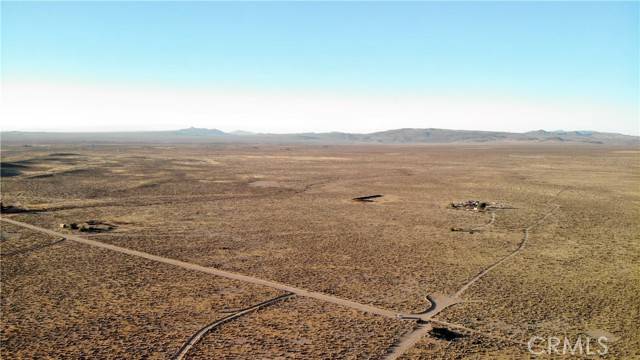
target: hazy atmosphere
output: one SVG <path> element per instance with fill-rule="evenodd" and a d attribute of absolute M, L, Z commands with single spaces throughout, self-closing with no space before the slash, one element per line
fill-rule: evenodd
<path fill-rule="evenodd" d="M 369 132 L 405 127 L 489 130 L 522 132 L 530 130 L 593 130 L 639 135 L 638 2 L 473 2 L 353 3 L 151 2 L 2 2 L 2 130 L 99 131 L 140 130 L 165 130 L 194 127 L 279 133 L 317 131 Z"/>
<path fill-rule="evenodd" d="M 318 360 L 640 359 L 640 241 L 639 2 L 510 1 L 494 2 L 380 2 L 48 1 L 0 1 L 2 26 L 0 133 L 0 359 L 19 359 Z"/>

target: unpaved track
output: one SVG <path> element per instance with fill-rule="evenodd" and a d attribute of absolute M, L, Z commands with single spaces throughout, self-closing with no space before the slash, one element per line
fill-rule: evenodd
<path fill-rule="evenodd" d="M 427 295 L 427 300 L 431 303 L 431 307 L 426 311 L 422 313 L 405 315 L 401 315 L 401 318 L 407 320 L 418 320 L 415 329 L 405 334 L 398 339 L 393 346 L 388 349 L 388 352 L 384 359 L 387 360 L 393 360 L 398 358 L 411 348 L 421 339 L 429 333 L 432 329 L 430 322 L 432 322 L 432 317 L 436 315 L 448 307 L 457 304 L 463 300 L 442 294 Z"/>
<path fill-rule="evenodd" d="M 491 211 L 491 216 L 490 220 L 486 223 L 482 225 L 477 226 L 470 229 L 472 231 L 478 231 L 483 230 L 493 225 L 495 221 L 496 217 L 496 213 L 493 211 Z"/>
<path fill-rule="evenodd" d="M 472 278 L 457 291 L 454 296 L 458 298 L 472 285 L 483 277 L 492 270 L 510 258 L 516 255 L 521 252 L 524 248 L 527 241 L 529 237 L 529 230 L 533 228 L 538 225 L 545 220 L 555 211 L 559 208 L 559 205 L 556 205 L 542 217 L 537 221 L 533 224 L 523 229 L 523 236 L 521 241 L 519 245 L 515 250 L 493 264 L 483 270 L 474 277 Z"/>
<path fill-rule="evenodd" d="M 295 294 L 289 293 L 271 299 L 250 307 L 244 309 L 216 321 L 204 327 L 195 334 L 186 342 L 175 356 L 173 360 L 183 360 L 191 348 L 205 336 L 208 332 L 225 323 L 249 313 L 271 305 L 281 301 L 283 301 L 295 296 Z"/>
<path fill-rule="evenodd" d="M 418 320 L 427 321 L 448 307 L 464 301 L 458 298 L 452 297 L 444 294 L 434 293 L 436 294 L 431 294 L 426 297 L 431 304 L 430 308 L 425 311 L 421 313 L 407 314 L 401 314 L 401 319 L 414 320 Z"/>
<path fill-rule="evenodd" d="M 385 360 L 390 360 L 397 359 L 410 349 L 421 339 L 429 333 L 433 328 L 433 324 L 437 324 L 451 329 L 455 329 L 461 332 L 484 337 L 526 347 L 529 344 L 520 341 L 472 329 L 461 325 L 434 319 L 429 319 L 427 323 L 418 323 L 416 329 L 402 336 L 396 344 L 391 348 L 389 353 L 385 358 Z"/>
<path fill-rule="evenodd" d="M 414 330 L 409 332 L 401 337 L 398 342 L 392 346 L 389 350 L 390 352 L 386 355 L 384 359 L 389 360 L 397 359 L 403 354 L 410 349 L 421 339 L 425 336 L 432 330 L 432 326 L 430 323 L 418 322 L 417 326 Z"/>
<path fill-rule="evenodd" d="M 521 252 L 524 248 L 529 236 L 529 231 L 543 222 L 555 211 L 561 206 L 555 205 L 552 209 L 547 212 L 539 219 L 532 224 L 523 229 L 523 236 L 521 242 L 515 250 L 493 264 L 483 270 L 462 286 L 454 295 L 450 297 L 443 295 L 439 296 L 447 303 L 438 306 L 438 302 L 439 298 L 428 297 L 429 301 L 432 302 L 432 308 L 421 316 L 410 315 L 402 317 L 408 319 L 417 318 L 423 321 L 427 321 L 444 325 L 449 327 L 461 329 L 472 333 L 522 345 L 523 343 L 513 340 L 477 331 L 463 326 L 435 320 L 431 318 L 443 310 L 447 307 L 463 301 L 459 298 L 468 288 L 483 277 L 492 270 L 510 258 Z M 384 360 L 393 360 L 400 357 L 411 348 L 424 336 L 428 334 L 430 328 L 420 325 L 417 329 L 404 335 L 398 341 L 390 350 Z M 495 221 L 495 213 L 492 211 L 492 216 L 490 221 L 482 227 L 491 226 Z M 554 197 L 558 196 L 566 189 L 561 189 Z M 430 311 L 437 309 L 439 311 Z"/>
<path fill-rule="evenodd" d="M 1 221 L 32 230 L 54 236 L 62 237 L 72 241 L 121 253 L 179 267 L 190 270 L 197 271 L 236 280 L 272 288 L 295 294 L 299 296 L 311 298 L 332 303 L 357 310 L 390 318 L 399 318 L 401 315 L 396 312 L 356 302 L 325 294 L 294 287 L 276 282 L 208 267 L 155 255 L 144 252 L 95 241 L 71 234 L 65 234 L 36 226 L 2 217 Z"/>
<path fill-rule="evenodd" d="M 465 284 L 456 292 L 455 297 L 459 297 L 474 283 L 480 279 L 493 269 L 501 264 L 505 261 L 519 253 L 523 250 L 529 237 L 529 231 L 543 222 L 555 211 L 561 207 L 559 205 L 555 205 L 540 218 L 532 224 L 523 229 L 523 237 L 518 247 L 512 252 L 483 270 Z M 565 187 L 558 191 L 553 197 L 556 198 L 569 188 Z M 493 224 L 495 220 L 495 213 L 491 213 L 494 215 L 489 224 Z M 551 205 L 549 201 L 547 204 Z"/>
<path fill-rule="evenodd" d="M 430 309 L 420 314 L 403 314 L 348 300 L 325 294 L 298 288 L 276 282 L 181 261 L 100 242 L 69 234 L 64 234 L 29 224 L 1 217 L 0 220 L 18 226 L 55 236 L 59 236 L 72 241 L 154 261 L 168 264 L 195 271 L 201 272 L 281 290 L 300 296 L 328 302 L 368 313 L 396 319 L 416 319 L 420 320 L 415 330 L 404 335 L 390 350 L 385 359 L 396 359 L 400 357 L 431 330 L 431 325 L 423 322 L 431 322 L 492 338 L 519 344 L 521 343 L 511 339 L 499 337 L 468 328 L 461 325 L 435 320 L 431 318 L 446 308 L 459 302 L 460 295 L 494 268 L 523 250 L 528 239 L 530 230 L 544 221 L 561 206 L 557 205 L 533 224 L 523 229 L 523 237 L 517 249 L 482 271 L 462 286 L 454 296 L 436 295 L 427 297 L 432 305 Z M 236 313 L 224 319 L 230 320 L 243 314 Z M 492 213 L 492 218 L 486 226 L 493 224 L 496 215 Z"/>

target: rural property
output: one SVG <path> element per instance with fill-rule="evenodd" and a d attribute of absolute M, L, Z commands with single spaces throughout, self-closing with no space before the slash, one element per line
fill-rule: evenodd
<path fill-rule="evenodd" d="M 639 297 L 640 289 L 640 152 L 636 146 L 538 143 L 436 144 L 425 145 L 229 143 L 91 144 L 78 142 L 32 145 L 2 144 L 1 324 L 0 352 L 1 358 L 141 358 L 164 359 L 268 358 L 411 359 L 454 358 L 529 358 L 532 336 L 537 336 L 533 350 L 546 351 L 548 336 L 605 339 L 609 358 L 627 359 L 640 357 Z M 593 339 L 592 351 L 603 350 Z"/>

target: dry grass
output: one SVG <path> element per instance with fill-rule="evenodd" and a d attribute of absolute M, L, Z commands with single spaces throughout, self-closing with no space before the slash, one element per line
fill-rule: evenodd
<path fill-rule="evenodd" d="M 6 359 L 66 358 L 168 358 L 175 354 L 186 339 L 213 319 L 224 316 L 226 310 L 244 307 L 277 295 L 277 291 L 183 270 L 66 241 L 49 247 L 13 256 L 3 255 L 1 264 L 2 280 L 2 321 L 0 354 Z M 16 241 L 21 248 L 26 248 L 34 244 L 52 241 L 44 236 L 3 224 L 3 232 L 9 238 L 2 243 L 2 253 Z"/>
<path fill-rule="evenodd" d="M 319 358 L 346 358 L 350 359 L 377 358 L 383 356 L 398 336 L 412 329 L 413 324 L 370 315 L 314 300 L 302 298 L 293 298 L 277 305 L 246 316 L 243 320 L 227 324 L 206 336 L 196 347 L 189 358 L 198 359 L 246 357 L 249 353 L 254 358 L 296 358 L 300 359 Z"/>
<path fill-rule="evenodd" d="M 207 266 L 239 272 L 398 311 L 423 311 L 428 305 L 425 296 L 431 292 L 453 293 L 477 273 L 515 249 L 522 238 L 522 229 L 534 223 L 556 204 L 561 207 L 531 231 L 526 249 L 471 286 L 462 297 L 471 301 L 445 310 L 438 318 L 487 332 L 526 341 L 530 335 L 568 335 L 599 328 L 621 337 L 609 350 L 620 358 L 637 355 L 640 338 L 637 328 L 640 248 L 640 154 L 634 149 L 576 146 L 346 146 L 304 147 L 229 145 L 165 146 L 66 146 L 3 149 L 3 161 L 39 167 L 37 171 L 53 172 L 40 160 L 62 152 L 73 152 L 74 166 L 87 168 L 80 172 L 58 171 L 48 177 L 29 177 L 26 170 L 16 176 L 2 178 L 2 201 L 50 211 L 11 215 L 15 219 L 54 229 L 60 223 L 99 220 L 119 225 L 115 231 L 91 236 L 97 240 Z M 281 321 L 282 334 L 270 333 L 274 341 L 260 348 L 252 336 L 244 336 L 251 349 L 267 353 L 277 348 L 281 354 L 295 348 L 285 334 L 300 325 L 292 320 L 308 315 L 310 309 L 280 309 L 303 301 L 298 299 L 252 315 L 258 331 Z M 468 199 L 496 201 L 516 208 L 497 211 L 495 223 L 478 233 L 451 232 L 451 227 L 469 227 L 487 223 L 489 214 L 448 209 L 448 202 Z M 412 356 L 466 357 L 477 353 L 477 339 L 448 346 L 453 352 L 413 350 Z M 332 309 L 318 323 L 318 339 L 308 350 L 320 354 L 324 343 L 343 335 L 331 333 L 332 316 L 344 310 Z M 211 340 L 211 352 L 233 342 L 233 330 L 225 330 L 224 338 Z M 352 202 L 352 197 L 384 193 L 384 197 L 373 203 Z M 120 262 L 96 260 L 93 269 L 103 263 L 105 280 Z M 171 270 L 162 270 L 167 279 L 161 287 L 184 281 Z M 380 354 L 378 347 L 346 353 L 343 357 Z M 225 329 L 248 329 L 241 319 Z M 497 344 L 495 355 L 516 350 Z M 42 249 L 40 254 L 47 255 L 63 244 Z M 328 344 L 324 352 L 340 357 Z M 163 314 L 172 324 L 181 319 Z M 395 336 L 380 330 L 387 340 Z M 146 272 L 163 266 L 148 265 Z M 9 341 L 2 349 L 14 349 Z"/>

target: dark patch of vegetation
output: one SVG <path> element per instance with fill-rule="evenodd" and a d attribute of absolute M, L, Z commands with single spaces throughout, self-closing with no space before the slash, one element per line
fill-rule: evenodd
<path fill-rule="evenodd" d="M 0 213 L 6 213 L 4 214 L 13 213 L 20 213 L 29 212 L 32 210 L 25 209 L 18 206 L 10 205 L 5 205 L 1 203 L 0 204 Z"/>
<path fill-rule="evenodd" d="M 374 199 L 379 198 L 380 198 L 384 195 L 378 194 L 374 195 L 370 195 L 358 197 L 353 198 L 352 200 L 362 202 L 374 202 Z"/>
<path fill-rule="evenodd" d="M 23 170 L 28 168 L 28 166 L 20 164 L 16 162 L 3 162 L 5 163 L 0 163 L 0 175 L 3 177 L 11 177 L 21 175 Z"/>
<path fill-rule="evenodd" d="M 442 340 L 453 341 L 466 336 L 464 334 L 458 333 L 443 327 L 436 327 L 431 330 L 430 334 L 435 337 Z"/>
<path fill-rule="evenodd" d="M 96 220 L 89 220 L 83 223 L 78 223 L 60 224 L 60 228 L 63 228 L 73 230 L 78 230 L 82 232 L 104 232 L 113 230 L 116 226 L 115 225 Z"/>
<path fill-rule="evenodd" d="M 74 153 L 58 152 L 60 153 L 53 153 L 49 154 L 49 157 L 58 157 L 75 156 L 80 156 L 80 154 Z"/>

